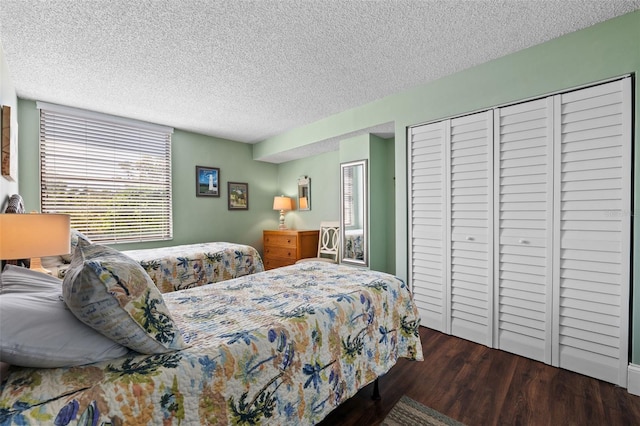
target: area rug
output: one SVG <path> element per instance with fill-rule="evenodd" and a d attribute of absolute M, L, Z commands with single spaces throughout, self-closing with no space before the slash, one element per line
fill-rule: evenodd
<path fill-rule="evenodd" d="M 406 396 L 402 396 L 382 423 L 382 426 L 464 426 L 462 423 L 450 418 L 435 410 L 421 404 Z"/>

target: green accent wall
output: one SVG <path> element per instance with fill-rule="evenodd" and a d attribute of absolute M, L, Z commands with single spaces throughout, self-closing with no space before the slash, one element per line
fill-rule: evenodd
<path fill-rule="evenodd" d="M 311 124 L 294 129 L 261 142 L 254 147 L 253 158 L 257 159 L 327 139 L 334 138 L 384 123 L 395 122 L 395 273 L 407 280 L 408 268 L 407 167 L 406 130 L 408 126 L 472 112 L 572 88 L 628 74 L 638 74 L 640 70 L 640 14 L 639 10 L 451 75 L 417 87 L 323 119 Z M 639 260 L 638 238 L 640 230 L 634 225 L 633 246 L 633 263 L 631 339 L 631 361 L 640 364 L 640 283 L 636 266 Z M 640 131 L 640 85 L 634 84 L 634 148 Z M 637 172 L 634 176 L 634 209 L 637 204 L 639 183 Z M 634 170 L 638 170 L 640 154 L 634 149 Z"/>
<path fill-rule="evenodd" d="M 320 221 L 338 221 L 340 217 L 339 212 L 339 151 L 334 151 L 303 159 L 284 163 L 279 165 L 277 187 L 283 190 L 282 194 L 294 198 L 296 209 L 285 214 L 285 223 L 289 228 L 301 230 L 318 229 Z M 311 197 L 311 211 L 297 211 L 297 180 L 303 176 L 311 177 L 310 193 Z M 272 211 L 272 215 L 277 219 L 278 212 Z M 273 229 L 278 228 L 276 223 Z"/>
<path fill-rule="evenodd" d="M 396 194 L 395 157 L 395 140 L 393 138 L 386 140 L 385 144 L 386 152 L 386 163 L 385 167 L 386 173 L 386 178 L 385 189 L 387 196 L 386 212 L 387 254 L 387 269 L 389 273 L 395 273 L 396 269 L 396 235 L 395 224 L 396 204 L 395 206 Z"/>
<path fill-rule="evenodd" d="M 192 133 L 175 129 L 172 139 L 172 165 L 173 223 L 174 239 L 170 241 L 147 243 L 132 243 L 113 245 L 120 250 L 146 248 L 212 241 L 226 241 L 252 245 L 262 252 L 262 230 L 278 228 L 278 215 L 271 210 L 274 195 L 279 194 L 277 165 L 253 160 L 251 145 Z M 40 210 L 38 144 L 39 112 L 34 101 L 19 100 L 19 172 L 20 192 L 24 199 L 27 210 Z M 220 198 L 204 197 L 195 197 L 195 165 L 220 167 L 221 193 Z M 249 197 L 249 210 L 228 211 L 227 181 L 248 183 Z"/>

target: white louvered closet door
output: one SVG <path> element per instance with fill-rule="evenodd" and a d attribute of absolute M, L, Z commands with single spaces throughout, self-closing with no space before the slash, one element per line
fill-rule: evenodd
<path fill-rule="evenodd" d="M 410 149 L 409 161 L 410 177 L 409 185 L 411 210 L 410 221 L 410 275 L 414 299 L 421 317 L 421 325 L 443 332 L 448 333 L 446 312 L 445 308 L 448 304 L 446 287 L 448 274 L 446 269 L 445 253 L 448 249 L 446 207 L 447 169 L 445 159 L 445 142 L 447 138 L 445 132 L 448 127 L 448 121 L 410 128 L 408 134 Z"/>
<path fill-rule="evenodd" d="M 450 292 L 449 316 L 451 323 L 451 334 L 488 346 L 492 346 L 493 316 L 493 227 L 493 111 L 487 111 L 450 120 L 450 182 L 448 206 L 450 221 L 450 238 L 451 244 L 447 270 L 451 271 L 450 283 L 447 287 Z"/>
<path fill-rule="evenodd" d="M 498 109 L 495 115 L 496 201 L 495 268 L 495 347 L 550 364 L 552 343 L 551 328 L 553 221 L 553 100 L 551 97 Z"/>
<path fill-rule="evenodd" d="M 408 136 L 410 143 L 410 278 L 424 326 L 623 386 L 627 384 L 631 242 L 631 79 L 627 78 L 480 113 L 410 128 Z"/>
<path fill-rule="evenodd" d="M 555 176 L 555 247 L 557 263 L 554 268 L 554 334 L 559 340 L 554 346 L 553 365 L 578 372 L 626 387 L 627 375 L 629 304 L 631 181 L 631 78 L 621 80 L 556 96 L 556 106 L 562 113 L 555 126 L 556 169 Z"/>

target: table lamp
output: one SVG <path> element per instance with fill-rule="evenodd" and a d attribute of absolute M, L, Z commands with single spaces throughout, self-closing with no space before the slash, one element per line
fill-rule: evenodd
<path fill-rule="evenodd" d="M 286 230 L 287 228 L 285 224 L 285 220 L 284 213 L 286 211 L 292 210 L 292 199 L 283 195 L 274 197 L 273 210 L 280 210 L 279 225 L 279 230 Z"/>
<path fill-rule="evenodd" d="M 0 260 L 12 260 L 30 258 L 30 269 L 48 273 L 50 272 L 42 267 L 40 257 L 70 253 L 70 216 L 66 214 L 48 214 L 32 213 L 20 214 L 11 213 L 7 214 L 0 214 Z"/>

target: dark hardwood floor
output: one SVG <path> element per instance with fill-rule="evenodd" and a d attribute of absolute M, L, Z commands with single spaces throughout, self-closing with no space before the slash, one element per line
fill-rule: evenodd
<path fill-rule="evenodd" d="M 487 347 L 421 327 L 420 332 L 425 358 L 424 363 L 400 359 L 390 372 L 379 379 L 382 400 L 376 401 L 371 400 L 372 384 L 366 387 L 331 413 L 320 425 L 378 425 L 403 394 L 469 426 L 506 425 L 640 425 L 640 396 L 631 395 L 624 388 L 512 354 Z"/>

